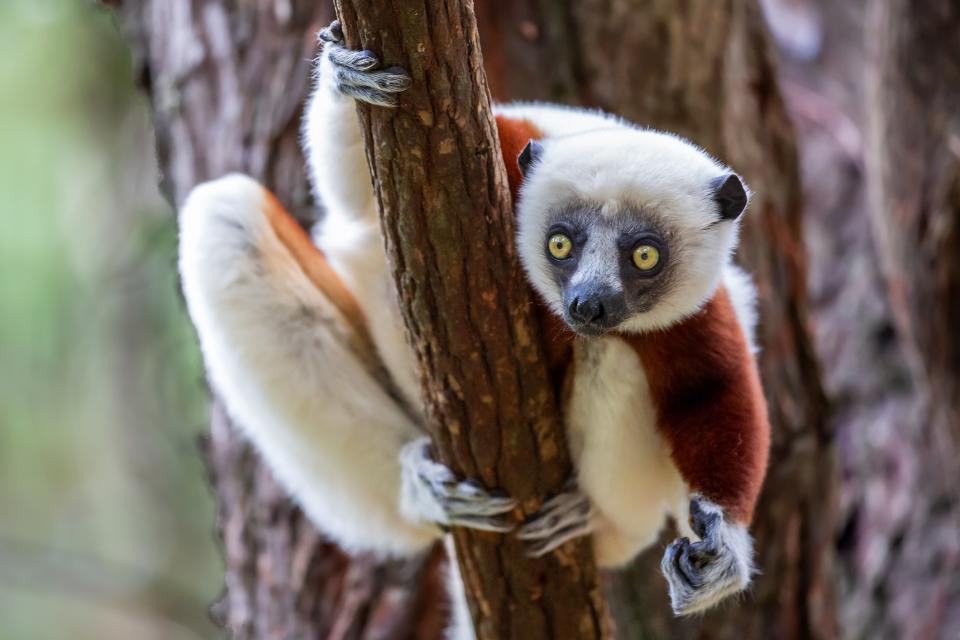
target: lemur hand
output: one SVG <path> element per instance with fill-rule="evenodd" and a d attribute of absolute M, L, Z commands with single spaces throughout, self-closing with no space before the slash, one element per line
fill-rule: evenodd
<path fill-rule="evenodd" d="M 666 549 L 660 567 L 668 582 L 672 609 L 676 615 L 686 615 L 702 611 L 711 607 L 726 597 L 742 590 L 748 586 L 752 572 L 752 541 L 744 526 L 725 521 L 723 511 L 720 507 L 700 497 L 694 497 L 690 504 L 690 516 L 692 528 L 701 540 L 693 543 L 685 537 L 675 541 Z"/>
<path fill-rule="evenodd" d="M 512 498 L 494 495 L 472 481 L 458 481 L 450 469 L 430 458 L 430 439 L 424 436 L 408 444 L 401 451 L 401 511 L 412 519 L 433 522 L 447 526 L 460 526 L 474 529 L 504 533 L 512 530 L 514 525 L 507 516 L 517 505 Z"/>
<path fill-rule="evenodd" d="M 409 88 L 411 84 L 411 78 L 404 69 L 397 67 L 379 69 L 381 61 L 371 52 L 366 50 L 358 51 L 347 49 L 344 45 L 344 37 L 339 21 L 335 21 L 319 32 L 319 39 L 324 43 L 320 61 L 321 80 L 326 76 L 331 83 L 331 87 L 343 94 L 377 106 L 392 107 L 397 105 L 397 94 Z"/>
<path fill-rule="evenodd" d="M 575 481 L 570 480 L 561 493 L 544 502 L 537 514 L 531 517 L 519 530 L 518 537 L 531 543 L 529 554 L 538 557 L 546 554 L 572 539 L 590 534 L 595 526 L 595 511 L 589 499 L 577 487 Z"/>

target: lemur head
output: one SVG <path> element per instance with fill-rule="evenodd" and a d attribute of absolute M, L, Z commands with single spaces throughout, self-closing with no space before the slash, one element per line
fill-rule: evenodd
<path fill-rule="evenodd" d="M 748 192 L 738 176 L 699 149 L 677 137 L 649 130 L 612 128 L 529 143 L 517 159 L 523 178 L 518 205 L 520 255 L 533 285 L 555 311 L 578 335 L 595 336 L 613 329 L 636 332 L 664 328 L 697 310 L 715 291 L 725 265 L 736 244 L 739 219 L 748 202 Z"/>

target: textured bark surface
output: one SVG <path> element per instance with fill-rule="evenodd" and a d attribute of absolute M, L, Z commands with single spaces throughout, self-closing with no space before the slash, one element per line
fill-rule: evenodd
<path fill-rule="evenodd" d="M 611 577 L 612 601 L 621 637 L 671 637 L 764 638 L 833 637 L 837 632 L 831 589 L 831 562 L 835 528 L 836 474 L 825 400 L 808 324 L 800 184 L 793 130 L 781 100 L 773 60 L 756 1 L 741 0 L 632 3 L 619 0 L 583 0 L 565 3 L 489 2 L 480 16 L 491 45 L 506 53 L 489 61 L 501 99 L 552 99 L 596 105 L 640 123 L 686 135 L 741 173 L 755 193 L 745 224 L 738 258 L 754 275 L 760 290 L 761 371 L 770 407 L 774 440 L 768 477 L 753 528 L 761 573 L 742 604 L 731 603 L 699 619 L 678 621 L 667 611 L 664 587 L 657 565 L 670 532 L 627 572 Z"/>
<path fill-rule="evenodd" d="M 526 513 L 533 513 L 544 496 L 557 492 L 572 472 L 561 418 L 546 367 L 528 290 L 513 244 L 513 213 L 480 53 L 472 3 L 455 0 L 427 2 L 413 12 L 405 2 L 344 1 L 336 3 L 349 46 L 374 50 L 385 64 L 407 68 L 413 78 L 413 88 L 402 94 L 398 110 L 359 107 L 389 257 L 409 337 L 420 365 L 425 409 L 440 458 L 458 472 L 519 499 Z M 456 529 L 457 555 L 478 637 L 486 639 L 601 638 L 607 623 L 588 540 L 582 540 L 538 561 L 527 557 L 525 545 L 514 538 Z"/>
<path fill-rule="evenodd" d="M 255 0 L 240 3 L 215 0 L 146 0 L 114 3 L 132 48 L 141 82 L 152 102 L 164 191 L 177 206 L 196 183 L 234 171 L 242 171 L 266 183 L 290 209 L 308 220 L 313 217 L 303 158 L 299 148 L 300 114 L 311 80 L 311 62 L 316 52 L 315 33 L 334 17 L 331 3 L 312 0 Z M 441 551 L 437 548 L 430 557 L 384 564 L 367 557 L 348 558 L 321 536 L 290 501 L 248 445 L 237 436 L 219 402 L 215 401 L 206 452 L 219 507 L 218 528 L 224 546 L 225 592 L 211 612 L 234 638 L 440 638 L 443 621 L 444 586 L 440 582 Z"/>
<path fill-rule="evenodd" d="M 895 339 L 909 366 L 899 368 L 901 377 L 886 398 L 900 398 L 893 420 L 871 429 L 877 456 L 888 464 L 886 473 L 873 473 L 885 486 L 886 501 L 867 494 L 860 511 L 850 517 L 858 556 L 849 562 L 852 576 L 863 576 L 873 593 L 851 588 L 860 609 L 851 611 L 851 619 L 869 633 L 901 637 L 951 638 L 960 623 L 960 468 L 960 302 L 960 45 L 960 4 L 949 0 L 921 3 L 903 0 L 871 1 L 866 7 L 865 149 L 868 203 L 878 261 L 886 286 Z M 888 550 L 880 561 L 876 551 L 885 544 Z"/>
<path fill-rule="evenodd" d="M 898 329 L 905 336 L 917 380 L 927 384 L 936 407 L 944 414 L 936 417 L 949 424 L 953 434 L 942 434 L 960 442 L 960 342 L 956 335 L 960 322 L 960 44 L 960 3 L 950 0 L 921 3 L 904 0 L 872 2 L 868 19 L 870 50 L 868 85 L 868 165 L 873 225 Z M 959 464 L 950 470 L 956 475 Z"/>

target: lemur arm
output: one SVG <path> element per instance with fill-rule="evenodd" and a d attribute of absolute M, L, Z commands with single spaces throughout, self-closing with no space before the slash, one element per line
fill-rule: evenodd
<path fill-rule="evenodd" d="M 644 365 L 658 413 L 658 427 L 668 443 L 675 463 L 692 493 L 698 494 L 722 508 L 726 518 L 745 526 L 750 522 L 766 470 L 770 432 L 765 401 L 756 366 L 727 291 L 722 286 L 698 313 L 664 331 L 632 337 Z"/>
<path fill-rule="evenodd" d="M 652 395 L 658 411 L 658 427 L 670 447 L 672 458 L 694 497 L 690 505 L 690 526 L 701 540 L 678 539 L 666 549 L 660 566 L 667 579 L 673 611 L 679 615 L 701 612 L 749 585 L 753 571 L 753 543 L 747 531 L 765 474 L 770 437 L 767 410 L 757 369 L 727 290 L 721 287 L 701 311 L 664 331 L 631 338 L 643 362 Z"/>
<path fill-rule="evenodd" d="M 341 213 L 354 217 L 375 219 L 376 207 L 355 100 L 338 89 L 336 78 L 338 71 L 328 52 L 335 44 L 327 43 L 324 47 L 324 54 L 318 56 L 314 91 L 307 105 L 302 138 L 316 197 L 329 212 Z"/>

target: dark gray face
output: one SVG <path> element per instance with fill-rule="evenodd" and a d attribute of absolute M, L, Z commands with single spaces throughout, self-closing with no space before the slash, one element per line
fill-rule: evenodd
<path fill-rule="evenodd" d="M 670 292 L 673 270 L 671 262 L 671 231 L 653 212 L 628 209 L 601 213 L 600 207 L 585 204 L 572 207 L 553 216 L 544 239 L 544 250 L 552 277 L 562 293 L 564 320 L 576 333 L 588 336 L 596 336 L 612 329 L 631 316 L 648 311 Z"/>

